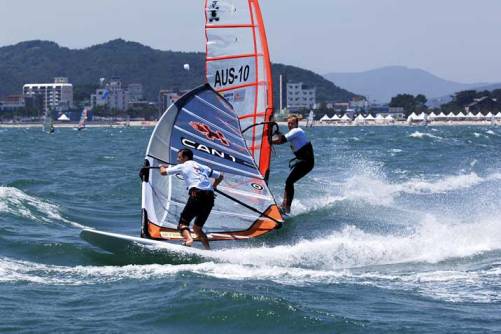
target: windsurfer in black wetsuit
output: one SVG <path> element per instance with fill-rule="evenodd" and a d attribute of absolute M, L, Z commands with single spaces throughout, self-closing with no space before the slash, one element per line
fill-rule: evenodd
<path fill-rule="evenodd" d="M 312 144 L 308 140 L 304 131 L 298 127 L 299 122 L 297 117 L 293 116 L 288 118 L 288 125 L 289 131 L 286 135 L 279 134 L 278 138 L 272 140 L 272 144 L 282 144 L 289 142 L 296 157 L 295 159 L 291 160 L 290 165 L 291 171 L 286 181 L 283 201 L 282 206 L 283 213 L 289 214 L 294 196 L 294 183 L 301 179 L 313 169 L 314 165 L 314 154 Z"/>

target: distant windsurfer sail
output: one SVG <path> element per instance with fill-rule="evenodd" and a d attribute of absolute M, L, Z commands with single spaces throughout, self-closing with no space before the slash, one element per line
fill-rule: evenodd
<path fill-rule="evenodd" d="M 231 103 L 239 119 L 242 129 L 250 129 L 243 134 L 248 148 L 256 163 L 260 172 L 268 179 L 270 169 L 271 147 L 271 136 L 273 112 L 273 90 L 271 66 L 264 24 L 258 0 L 206 0 L 205 4 L 206 28 L 206 77 L 208 83 Z"/>
<path fill-rule="evenodd" d="M 175 165 L 179 150 L 190 149 L 194 154 L 193 161 L 225 174 L 225 182 L 215 191 L 219 194 L 211 214 L 204 226 L 208 240 L 234 240 L 258 237 L 280 227 L 283 222 L 279 209 L 243 137 L 238 117 L 230 104 L 208 84 L 191 91 L 174 103 L 164 114 L 153 132 L 147 150 L 142 175 L 142 206 L 143 218 L 142 237 L 160 240 L 183 241 L 183 237 L 178 229 L 178 225 L 187 197 L 187 189 L 181 173 L 167 176 L 160 175 L 159 165 Z M 201 236 L 191 232 L 191 238 L 200 241 Z"/>
<path fill-rule="evenodd" d="M 82 111 L 80 120 L 78 126 L 78 130 L 80 131 L 86 128 L 86 122 L 88 118 L 88 112 L 87 108 L 83 108 L 85 109 Z"/>
<path fill-rule="evenodd" d="M 54 128 L 53 118 L 52 120 L 51 114 L 49 110 L 46 110 L 44 114 L 43 119 L 42 130 L 47 133 L 54 133 L 55 129 Z"/>

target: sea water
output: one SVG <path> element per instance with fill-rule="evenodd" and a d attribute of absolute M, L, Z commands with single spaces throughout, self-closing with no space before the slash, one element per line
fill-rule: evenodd
<path fill-rule="evenodd" d="M 282 229 L 252 243 L 214 252 L 206 261 L 186 264 L 170 264 L 161 257 L 115 256 L 95 248 L 79 238 L 80 228 L 87 227 L 138 236 L 140 220 L 140 182 L 138 174 L 152 129 L 129 128 L 125 129 L 91 128 L 78 132 L 68 129 L 58 129 L 51 136 L 38 129 L 0 129 L 0 332 L 184 333 L 191 332 L 216 333 L 470 333 L 501 332 L 501 127 L 326 127 L 305 129 L 315 148 L 316 168 L 296 185 L 296 195 L 291 216 Z M 291 153 L 287 145 L 274 148 L 270 186 L 280 202 Z"/>

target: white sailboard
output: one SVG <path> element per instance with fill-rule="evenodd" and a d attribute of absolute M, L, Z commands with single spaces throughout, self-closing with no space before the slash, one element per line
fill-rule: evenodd
<path fill-rule="evenodd" d="M 83 229 L 80 235 L 82 239 L 102 249 L 114 254 L 145 254 L 156 255 L 160 254 L 167 257 L 174 258 L 179 262 L 192 262 L 203 259 L 209 256 L 211 252 L 192 247 L 186 247 L 172 243 L 131 236 L 122 234 L 107 232 L 91 229 Z"/>

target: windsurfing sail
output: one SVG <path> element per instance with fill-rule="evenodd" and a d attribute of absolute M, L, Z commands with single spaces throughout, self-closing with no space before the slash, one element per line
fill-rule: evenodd
<path fill-rule="evenodd" d="M 46 110 L 44 114 L 43 119 L 42 128 L 43 132 L 49 133 L 53 133 L 55 131 L 52 116 L 51 118 L 50 111 L 48 110 Z"/>
<path fill-rule="evenodd" d="M 267 178 L 269 174 L 271 151 L 270 134 L 272 127 L 271 123 L 273 116 L 273 89 L 271 66 L 265 29 L 258 0 L 206 0 L 205 5 L 206 22 L 205 26 L 206 38 L 206 75 L 207 81 L 216 91 L 220 93 L 231 103 L 239 118 L 247 145 L 258 166 L 260 172 Z"/>
<path fill-rule="evenodd" d="M 86 122 L 88 118 L 88 112 L 87 108 L 83 108 L 85 109 L 82 111 L 80 120 L 78 126 L 78 130 L 83 130 L 86 126 Z"/>
<path fill-rule="evenodd" d="M 177 229 L 180 215 L 188 199 L 188 191 L 185 186 L 181 175 L 161 176 L 157 167 L 162 164 L 176 164 L 178 150 L 189 147 L 194 153 L 194 160 L 211 168 L 223 172 L 225 178 L 216 191 L 217 197 L 211 215 L 204 226 L 210 240 L 231 240 L 258 237 L 280 227 L 283 221 L 279 209 L 242 136 L 239 120 L 231 105 L 207 83 L 186 94 L 168 108 L 160 120 L 152 134 L 146 153 L 145 166 L 147 171 L 142 177 L 143 236 L 154 239 L 183 240 Z"/>

